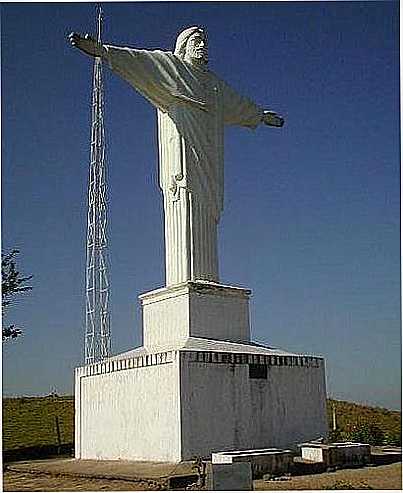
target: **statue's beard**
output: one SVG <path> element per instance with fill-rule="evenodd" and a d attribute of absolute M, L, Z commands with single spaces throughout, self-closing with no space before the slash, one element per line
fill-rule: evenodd
<path fill-rule="evenodd" d="M 202 62 L 206 64 L 208 63 L 208 55 L 207 51 L 203 50 L 201 50 L 194 49 L 188 54 L 188 58 L 191 62 L 195 62 L 198 63 Z"/>

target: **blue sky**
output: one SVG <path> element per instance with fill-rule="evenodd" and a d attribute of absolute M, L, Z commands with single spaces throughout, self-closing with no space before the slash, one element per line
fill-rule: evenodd
<path fill-rule="evenodd" d="M 253 340 L 282 348 L 326 357 L 329 395 L 339 398 L 400 409 L 401 382 L 400 212 L 399 15 L 399 2 L 380 2 L 227 2 L 105 3 L 104 42 L 150 49 L 173 49 L 176 36 L 184 27 L 197 24 L 205 26 L 209 34 L 211 68 L 240 92 L 285 116 L 286 124 L 281 130 L 261 126 L 255 131 L 235 127 L 227 129 L 225 153 L 225 207 L 219 234 L 221 282 L 252 288 L 251 313 Z M 3 389 L 6 394 L 45 394 L 54 388 L 61 393 L 72 393 L 73 368 L 82 362 L 83 344 L 86 199 L 89 145 L 92 61 L 67 44 L 68 32 L 95 32 L 95 3 L 3 3 L 1 7 L 2 105 L 2 249 L 19 247 L 21 271 L 34 275 L 32 291 L 10 310 L 7 320 L 25 328 L 24 337 L 3 347 Z M 155 110 L 123 81 L 107 71 L 105 77 L 107 145 L 109 173 L 112 342 L 115 354 L 140 344 L 140 316 L 137 296 L 164 284 L 162 206 L 158 184 Z"/>

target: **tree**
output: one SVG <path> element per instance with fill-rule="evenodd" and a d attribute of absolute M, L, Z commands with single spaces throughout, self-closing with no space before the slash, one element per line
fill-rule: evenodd
<path fill-rule="evenodd" d="M 376 422 L 365 421 L 363 422 L 358 422 L 351 430 L 348 435 L 348 439 L 352 441 L 357 442 L 366 443 L 372 445 L 382 445 L 385 439 L 384 432 Z"/>
<path fill-rule="evenodd" d="M 2 314 L 3 320 L 9 306 L 12 304 L 16 296 L 32 289 L 32 287 L 24 284 L 32 278 L 32 276 L 23 277 L 17 269 L 16 264 L 16 257 L 19 253 L 19 250 L 13 249 L 8 253 L 2 254 Z M 2 338 L 3 342 L 10 339 L 14 339 L 22 334 L 22 330 L 14 325 L 5 325 L 3 322 L 2 333 Z"/>

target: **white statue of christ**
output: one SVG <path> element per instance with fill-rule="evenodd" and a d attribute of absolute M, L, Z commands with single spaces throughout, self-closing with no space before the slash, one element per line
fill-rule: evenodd
<path fill-rule="evenodd" d="M 224 172 L 223 153 L 224 125 L 238 125 L 254 129 L 261 122 L 271 126 L 281 127 L 285 120 L 272 111 L 264 110 L 247 98 L 240 95 L 208 69 L 208 57 L 207 38 L 205 30 L 198 27 L 191 27 L 179 33 L 174 52 L 143 50 L 99 44 L 88 35 L 82 36 L 74 32 L 69 37 L 72 44 L 87 54 L 104 59 L 113 71 L 125 80 L 156 107 L 158 119 L 159 151 L 159 180 L 164 199 L 165 229 L 166 285 L 170 286 L 190 280 L 219 281 L 217 246 L 217 227 L 223 207 Z"/>

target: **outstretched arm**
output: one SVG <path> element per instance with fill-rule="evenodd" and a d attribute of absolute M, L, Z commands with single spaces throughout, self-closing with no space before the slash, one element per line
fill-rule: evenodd
<path fill-rule="evenodd" d="M 234 90 L 226 83 L 222 81 L 223 104 L 224 114 L 224 123 L 230 125 L 239 125 L 251 128 L 256 128 L 261 122 L 269 126 L 280 127 L 284 126 L 284 118 L 270 110 L 264 110 L 248 98 L 242 96 Z"/>
<path fill-rule="evenodd" d="M 101 44 L 87 34 L 83 36 L 74 32 L 69 35 L 70 43 L 84 53 L 92 57 L 102 57 L 112 71 L 128 83 L 155 106 L 163 111 L 167 111 L 171 104 L 177 100 L 177 84 L 178 72 L 175 65 L 174 55 L 158 50 L 146 50 Z"/>
<path fill-rule="evenodd" d="M 100 57 L 104 55 L 106 51 L 103 45 L 99 43 L 88 34 L 82 35 L 78 33 L 72 32 L 69 36 L 69 40 L 72 46 L 76 47 L 88 55 L 95 57 Z"/>

